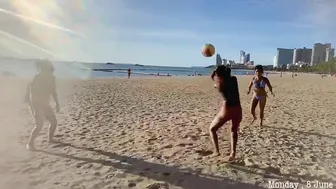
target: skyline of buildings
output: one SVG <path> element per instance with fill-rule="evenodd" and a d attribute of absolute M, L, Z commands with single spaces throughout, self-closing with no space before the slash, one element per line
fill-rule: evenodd
<path fill-rule="evenodd" d="M 280 67 L 290 64 L 292 64 L 293 61 L 294 49 L 278 48 L 277 47 L 276 63 L 275 67 Z"/>
<path fill-rule="evenodd" d="M 248 54 L 250 53 L 246 54 L 244 58 L 244 62 L 242 63 L 246 63 L 250 62 L 250 54 Z"/>
<path fill-rule="evenodd" d="M 333 59 L 335 54 L 335 50 L 336 49 L 332 48 L 331 43 L 324 43 L 326 44 L 319 43 L 315 43 L 311 49 L 306 47 L 300 48 L 289 49 L 285 48 L 277 48 L 277 53 L 275 57 L 274 56 L 273 65 L 275 67 L 283 67 L 291 65 L 308 65 L 313 66 Z"/>
<path fill-rule="evenodd" d="M 291 64 L 301 63 L 299 62 L 309 63 L 311 62 L 312 54 L 312 49 L 311 49 L 304 47 L 302 48 L 295 48 L 293 54 L 293 63 Z"/>
<path fill-rule="evenodd" d="M 240 52 L 240 59 L 239 59 L 241 64 L 245 64 L 249 62 L 250 60 L 250 53 L 246 54 L 246 52 L 242 50 Z"/>
<path fill-rule="evenodd" d="M 228 62 L 227 59 L 223 59 L 223 63 L 225 66 Z"/>
<path fill-rule="evenodd" d="M 335 56 L 335 49 L 331 48 L 327 48 L 326 53 L 326 61 L 328 61 L 332 60 Z"/>
<path fill-rule="evenodd" d="M 318 64 L 322 62 L 329 61 L 329 58 L 328 59 L 327 55 L 327 53 L 329 57 L 329 53 L 328 51 L 332 51 L 331 47 L 331 43 L 324 43 L 326 44 L 319 43 L 315 43 L 312 50 L 312 56 L 310 66 Z"/>

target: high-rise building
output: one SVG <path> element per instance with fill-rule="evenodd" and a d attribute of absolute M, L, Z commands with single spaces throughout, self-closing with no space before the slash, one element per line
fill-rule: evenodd
<path fill-rule="evenodd" d="M 220 55 L 221 54 L 216 54 L 216 65 L 222 65 L 223 64 L 222 59 Z"/>
<path fill-rule="evenodd" d="M 240 61 L 239 59 L 240 63 L 244 63 L 245 55 L 245 53 L 242 49 L 240 52 Z"/>
<path fill-rule="evenodd" d="M 298 58 L 297 59 L 299 49 L 295 48 L 294 47 L 293 56 L 293 60 L 292 64 L 295 64 L 296 63 Z"/>
<path fill-rule="evenodd" d="M 277 67 L 283 67 L 289 64 L 292 64 L 293 62 L 294 49 L 277 48 L 277 54 L 276 63 Z"/>
<path fill-rule="evenodd" d="M 331 48 L 330 52 L 329 53 L 329 61 L 335 59 L 335 48 Z"/>
<path fill-rule="evenodd" d="M 325 61 L 331 61 L 334 57 L 335 53 L 335 49 L 331 48 L 327 48 L 326 51 L 326 56 Z"/>
<path fill-rule="evenodd" d="M 278 64 L 277 60 L 277 56 L 278 55 L 274 56 L 273 63 L 273 67 L 278 67 L 278 66 L 277 62 Z"/>
<path fill-rule="evenodd" d="M 227 65 L 228 63 L 227 59 L 223 59 L 223 65 Z"/>
<path fill-rule="evenodd" d="M 293 64 L 300 62 L 309 63 L 311 62 L 312 53 L 312 49 L 309 49 L 305 47 L 303 48 L 298 48 L 294 49 L 293 56 Z"/>
<path fill-rule="evenodd" d="M 249 53 L 244 56 L 244 60 L 243 63 L 245 64 L 250 61 L 250 54 Z"/>
<path fill-rule="evenodd" d="M 327 51 L 328 48 L 331 49 L 331 43 L 322 44 L 320 43 L 315 43 L 312 50 L 311 62 L 310 63 L 311 66 L 319 64 L 325 61 L 326 61 Z"/>

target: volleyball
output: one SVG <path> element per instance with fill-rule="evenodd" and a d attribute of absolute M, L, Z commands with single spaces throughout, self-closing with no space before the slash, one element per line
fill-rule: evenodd
<path fill-rule="evenodd" d="M 202 53 L 204 57 L 212 57 L 215 53 L 215 47 L 211 44 L 205 44 L 202 50 Z"/>

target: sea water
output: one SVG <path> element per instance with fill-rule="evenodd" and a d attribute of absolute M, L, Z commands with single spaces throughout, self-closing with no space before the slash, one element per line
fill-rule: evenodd
<path fill-rule="evenodd" d="M 165 76 L 171 76 L 175 77 L 186 76 L 210 75 L 214 68 L 194 67 L 176 67 L 154 66 L 141 65 L 127 64 L 116 64 L 94 63 L 65 62 L 53 62 L 55 69 L 55 76 L 63 78 L 80 78 L 84 79 L 93 78 L 125 77 L 127 76 L 127 69 L 130 68 L 132 72 L 133 77 Z M 5 75 L 21 77 L 30 77 L 37 73 L 36 65 L 34 60 L 25 60 L 9 59 L 1 60 L 0 58 L 0 75 Z M 253 74 L 253 70 L 237 70 L 232 70 L 232 75 L 240 75 Z"/>

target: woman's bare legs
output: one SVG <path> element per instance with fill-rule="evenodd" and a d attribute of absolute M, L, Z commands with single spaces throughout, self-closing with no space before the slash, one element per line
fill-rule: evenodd
<path fill-rule="evenodd" d="M 48 142 L 51 143 L 53 142 L 53 138 L 57 125 L 57 121 L 56 116 L 53 110 L 50 105 L 46 105 L 45 110 L 45 116 L 46 118 L 50 123 L 48 134 Z"/>
<path fill-rule="evenodd" d="M 34 142 L 36 138 L 41 130 L 43 126 L 44 118 L 44 111 L 37 107 L 34 107 L 35 112 L 34 116 L 34 120 L 35 126 L 32 130 L 27 147 L 28 150 L 35 150 L 35 147 Z"/>
<path fill-rule="evenodd" d="M 225 120 L 225 113 L 224 106 L 223 106 L 220 111 L 216 116 L 212 122 L 209 128 L 210 134 L 211 139 L 215 149 L 215 153 L 214 154 L 215 156 L 219 156 L 220 155 L 218 141 L 218 137 L 217 132 L 220 127 L 224 125 L 227 120 Z"/>
<path fill-rule="evenodd" d="M 266 103 L 266 98 L 267 100 L 266 96 L 265 96 L 261 98 L 259 103 L 260 113 L 260 126 L 264 125 L 263 124 L 264 115 L 264 111 Z"/>
<path fill-rule="evenodd" d="M 255 111 L 256 107 L 257 106 L 259 101 L 258 100 L 254 95 L 251 101 L 250 113 L 251 113 L 253 117 L 253 121 L 252 119 L 251 124 L 254 123 L 255 120 L 257 119 Z"/>

